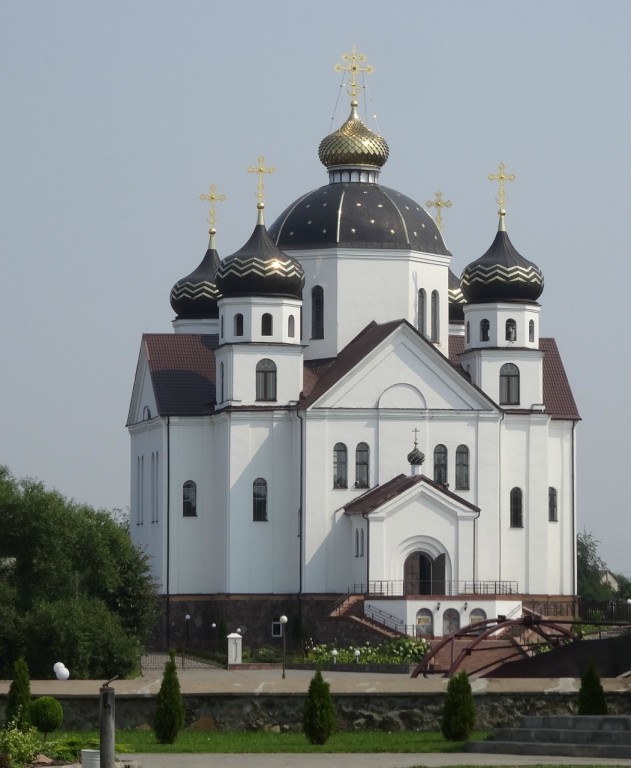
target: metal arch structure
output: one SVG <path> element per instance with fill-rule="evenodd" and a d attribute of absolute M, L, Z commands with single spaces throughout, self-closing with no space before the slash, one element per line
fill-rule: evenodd
<path fill-rule="evenodd" d="M 533 631 L 543 639 L 538 645 L 553 647 L 564 641 L 571 641 L 581 638 L 580 634 L 574 631 L 573 626 L 584 623 L 580 621 L 558 621 L 527 615 L 514 619 L 507 619 L 502 616 L 469 625 L 442 639 L 413 671 L 410 677 L 415 678 L 421 674 L 425 676 L 430 672 L 441 672 L 434 668 L 434 662 L 440 651 L 451 645 L 452 649 L 451 666 L 444 672 L 444 676 L 450 677 L 455 674 L 465 658 L 471 655 L 482 641 L 518 627 Z M 453 651 L 456 639 L 465 639 L 471 637 L 471 642 L 454 658 Z M 513 653 L 507 655 L 504 660 L 508 661 L 516 657 L 523 657 L 525 652 L 523 647 L 516 642 Z M 479 672 L 486 667 L 481 667 Z"/>

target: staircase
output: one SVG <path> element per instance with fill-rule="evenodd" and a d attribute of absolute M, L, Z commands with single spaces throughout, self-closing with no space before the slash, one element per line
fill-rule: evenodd
<path fill-rule="evenodd" d="M 493 740 L 478 742 L 468 742 L 465 747 L 465 751 L 476 753 L 611 758 L 631 758 L 631 716 L 569 716 L 523 716 L 520 727 L 495 729 Z"/>
<path fill-rule="evenodd" d="M 348 593 L 335 604 L 330 616 L 338 619 L 342 619 L 360 626 L 368 630 L 373 634 L 382 639 L 395 639 L 401 637 L 402 633 L 398 632 L 394 629 L 387 626 L 381 621 L 372 619 L 371 617 L 364 615 L 364 595 L 358 594 Z"/>

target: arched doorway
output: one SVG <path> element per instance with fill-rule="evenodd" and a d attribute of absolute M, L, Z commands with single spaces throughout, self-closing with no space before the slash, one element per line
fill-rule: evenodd
<path fill-rule="evenodd" d="M 406 559 L 404 565 L 404 595 L 441 595 L 446 593 L 445 572 L 446 556 L 442 554 L 435 558 L 424 552 L 418 551 L 410 554 Z"/>
<path fill-rule="evenodd" d="M 460 617 L 458 611 L 452 608 L 446 609 L 443 614 L 443 636 L 451 635 L 452 634 L 460 629 Z"/>

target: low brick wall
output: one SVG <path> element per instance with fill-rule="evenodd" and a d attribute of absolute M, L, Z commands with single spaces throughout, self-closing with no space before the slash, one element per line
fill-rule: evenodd
<path fill-rule="evenodd" d="M 246 695 L 223 694 L 217 695 L 185 695 L 186 727 L 206 731 L 268 730 L 287 731 L 300 730 L 305 694 Z M 445 693 L 399 694 L 337 694 L 333 696 L 339 728 L 343 730 L 370 730 L 400 731 L 404 730 L 439 731 Z M 484 730 L 517 725 L 522 715 L 576 714 L 577 693 L 537 693 L 475 694 L 477 714 L 476 728 Z M 117 695 L 115 704 L 117 729 L 150 728 L 155 710 L 155 696 Z M 99 728 L 99 696 L 75 696 L 57 696 L 64 710 L 64 727 L 71 729 Z M 610 714 L 629 714 L 631 710 L 631 693 L 607 693 L 607 700 Z M 0 698 L 0 723 L 5 719 L 6 695 Z"/>

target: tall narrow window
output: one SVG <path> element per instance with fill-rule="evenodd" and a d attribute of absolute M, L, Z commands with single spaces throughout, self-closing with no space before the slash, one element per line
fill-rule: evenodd
<path fill-rule="evenodd" d="M 557 491 L 554 487 L 549 487 L 548 492 L 548 518 L 550 522 L 557 522 L 558 520 L 557 495 Z"/>
<path fill-rule="evenodd" d="M 333 484 L 335 488 L 346 488 L 348 483 L 347 470 L 347 449 L 345 444 L 341 443 L 336 443 L 334 447 L 333 466 L 333 474 L 334 480 Z"/>
<path fill-rule="evenodd" d="M 261 321 L 261 335 L 266 336 L 273 336 L 273 319 L 271 313 L 263 313 Z"/>
<path fill-rule="evenodd" d="M 535 339 L 535 325 L 534 320 L 530 320 L 529 323 L 529 342 L 534 343 Z"/>
<path fill-rule="evenodd" d="M 417 327 L 420 333 L 425 336 L 426 334 L 426 294 L 424 289 L 420 289 L 418 292 L 418 318 Z"/>
<path fill-rule="evenodd" d="M 512 342 L 516 342 L 517 332 L 516 321 L 513 319 L 507 319 L 505 326 L 505 335 L 506 341 Z"/>
<path fill-rule="evenodd" d="M 490 323 L 488 319 L 484 319 L 480 321 L 480 341 L 489 341 L 490 337 Z"/>
<path fill-rule="evenodd" d="M 269 359 L 263 359 L 256 365 L 256 401 L 276 401 L 276 383 L 277 371 L 275 363 Z"/>
<path fill-rule="evenodd" d="M 356 452 L 356 474 L 355 487 L 364 488 L 369 488 L 369 448 L 367 444 L 362 442 L 357 445 Z"/>
<path fill-rule="evenodd" d="M 225 380 L 224 369 L 224 364 L 223 360 L 220 364 L 220 398 L 219 402 L 222 403 L 224 402 L 224 384 Z"/>
<path fill-rule="evenodd" d="M 515 405 L 519 404 L 520 400 L 520 375 L 518 367 L 511 363 L 505 363 L 500 370 L 500 404 Z"/>
<path fill-rule="evenodd" d="M 264 522 L 268 521 L 267 499 L 268 497 L 268 488 L 266 480 L 262 478 L 257 478 L 253 484 L 253 521 L 260 522 Z"/>
<path fill-rule="evenodd" d="M 234 335 L 239 337 L 243 335 L 243 316 L 240 312 L 234 315 Z"/>
<path fill-rule="evenodd" d="M 510 524 L 512 528 L 523 528 L 523 501 L 522 490 L 516 487 L 511 490 L 510 495 Z"/>
<path fill-rule="evenodd" d="M 466 342 L 469 343 L 470 343 L 470 323 L 471 322 L 467 321 L 466 326 Z"/>
<path fill-rule="evenodd" d="M 224 317 L 222 314 L 220 322 L 220 335 L 223 340 L 224 334 Z"/>
<path fill-rule="evenodd" d="M 290 338 L 294 338 L 295 336 L 295 320 L 294 315 L 290 315 L 288 319 L 288 337 Z"/>
<path fill-rule="evenodd" d="M 143 454 L 140 461 L 140 497 L 139 516 L 140 524 L 143 525 L 144 523 L 144 511 L 145 489 L 144 457 Z"/>
<path fill-rule="evenodd" d="M 469 448 L 465 445 L 459 445 L 456 450 L 456 490 L 469 490 Z"/>
<path fill-rule="evenodd" d="M 355 529 L 355 557 L 359 557 L 359 529 Z"/>
<path fill-rule="evenodd" d="M 439 316 L 439 296 L 438 291 L 433 291 L 431 295 L 431 342 L 438 342 L 440 337 Z"/>
<path fill-rule="evenodd" d="M 322 286 L 315 286 L 311 292 L 311 299 L 312 303 L 311 308 L 312 319 L 311 338 L 314 339 L 320 339 L 324 338 L 324 292 Z"/>
<path fill-rule="evenodd" d="M 182 509 L 184 517 L 191 517 L 197 515 L 197 489 L 195 481 L 188 480 L 183 484 L 182 499 Z"/>
<path fill-rule="evenodd" d="M 434 481 L 439 484 L 447 486 L 448 468 L 448 453 L 445 445 L 439 444 L 434 448 Z"/>
<path fill-rule="evenodd" d="M 365 553 L 364 550 L 364 532 L 363 528 L 361 529 L 360 530 L 360 557 L 363 557 Z"/>

